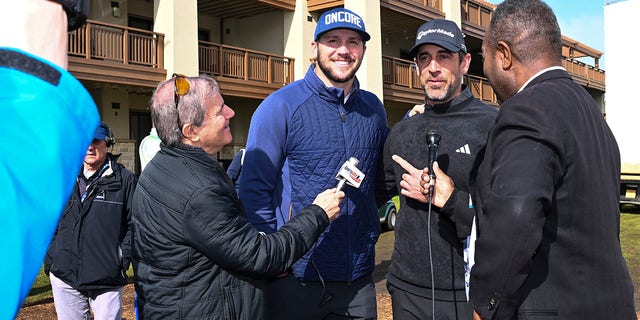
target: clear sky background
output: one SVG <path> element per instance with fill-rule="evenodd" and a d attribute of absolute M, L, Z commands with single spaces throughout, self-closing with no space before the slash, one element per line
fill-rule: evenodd
<path fill-rule="evenodd" d="M 584 0 L 580 1 L 568 0 L 544 0 L 553 10 L 558 20 L 563 35 L 573 39 L 599 51 L 604 52 L 604 0 Z M 600 67 L 606 70 L 605 60 L 606 53 L 600 58 Z M 488 0 L 489 3 L 498 4 L 503 0 Z M 589 59 L 583 62 L 593 65 L 595 60 Z"/>

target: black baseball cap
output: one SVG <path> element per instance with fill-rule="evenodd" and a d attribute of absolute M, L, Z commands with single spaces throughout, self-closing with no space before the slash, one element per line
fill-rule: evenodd
<path fill-rule="evenodd" d="M 450 20 L 442 19 L 434 19 L 423 24 L 417 29 L 415 45 L 410 49 L 410 56 L 415 57 L 418 47 L 425 44 L 434 44 L 442 47 L 452 52 L 460 52 L 467 53 L 467 49 L 464 40 L 464 35 L 456 23 Z"/>

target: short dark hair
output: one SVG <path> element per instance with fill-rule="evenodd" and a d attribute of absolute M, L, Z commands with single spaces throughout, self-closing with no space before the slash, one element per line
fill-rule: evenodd
<path fill-rule="evenodd" d="M 491 21 L 485 37 L 486 45 L 496 48 L 498 41 L 503 41 L 509 44 L 515 58 L 524 63 L 529 63 L 541 57 L 559 62 L 562 58 L 562 34 L 555 15 L 551 8 L 541 0 L 505 0 L 497 6 L 493 13 Z"/>

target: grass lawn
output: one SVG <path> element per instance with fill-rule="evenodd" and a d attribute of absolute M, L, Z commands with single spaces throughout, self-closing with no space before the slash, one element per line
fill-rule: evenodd
<path fill-rule="evenodd" d="M 620 238 L 623 254 L 625 258 L 634 284 L 635 294 L 635 300 L 636 310 L 640 311 L 640 247 L 638 244 L 640 240 L 640 207 L 624 206 L 621 215 L 621 225 Z"/>
<path fill-rule="evenodd" d="M 621 226 L 620 239 L 624 256 L 625 258 L 634 283 L 636 294 L 636 309 L 640 311 L 640 247 L 638 244 L 640 240 L 640 208 L 629 206 L 624 206 L 621 215 Z M 29 295 L 25 301 L 27 305 L 52 301 L 52 295 L 48 278 L 44 274 L 41 269 Z M 133 270 L 131 267 L 127 273 L 132 280 Z"/>

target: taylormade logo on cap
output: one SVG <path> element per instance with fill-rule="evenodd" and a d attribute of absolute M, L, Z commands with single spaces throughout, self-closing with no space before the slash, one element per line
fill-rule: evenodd
<path fill-rule="evenodd" d="M 410 51 L 410 56 L 415 57 L 418 49 L 421 45 L 428 44 L 432 44 L 440 46 L 449 51 L 454 52 L 468 52 L 464 40 L 464 36 L 462 32 L 455 22 L 444 19 L 434 19 L 423 24 L 417 29 L 415 44 Z"/>
<path fill-rule="evenodd" d="M 363 19 L 355 13 L 345 8 L 336 8 L 322 14 L 319 19 L 316 28 L 314 36 L 314 41 L 317 41 L 320 36 L 324 33 L 336 29 L 349 29 L 358 32 L 362 37 L 364 41 L 370 40 L 370 36 L 366 31 Z"/>
<path fill-rule="evenodd" d="M 420 40 L 422 37 L 432 33 L 439 33 L 453 38 L 456 36 L 451 32 L 449 32 L 445 30 L 441 29 L 431 29 L 424 31 L 420 31 L 417 36 L 417 40 Z"/>

